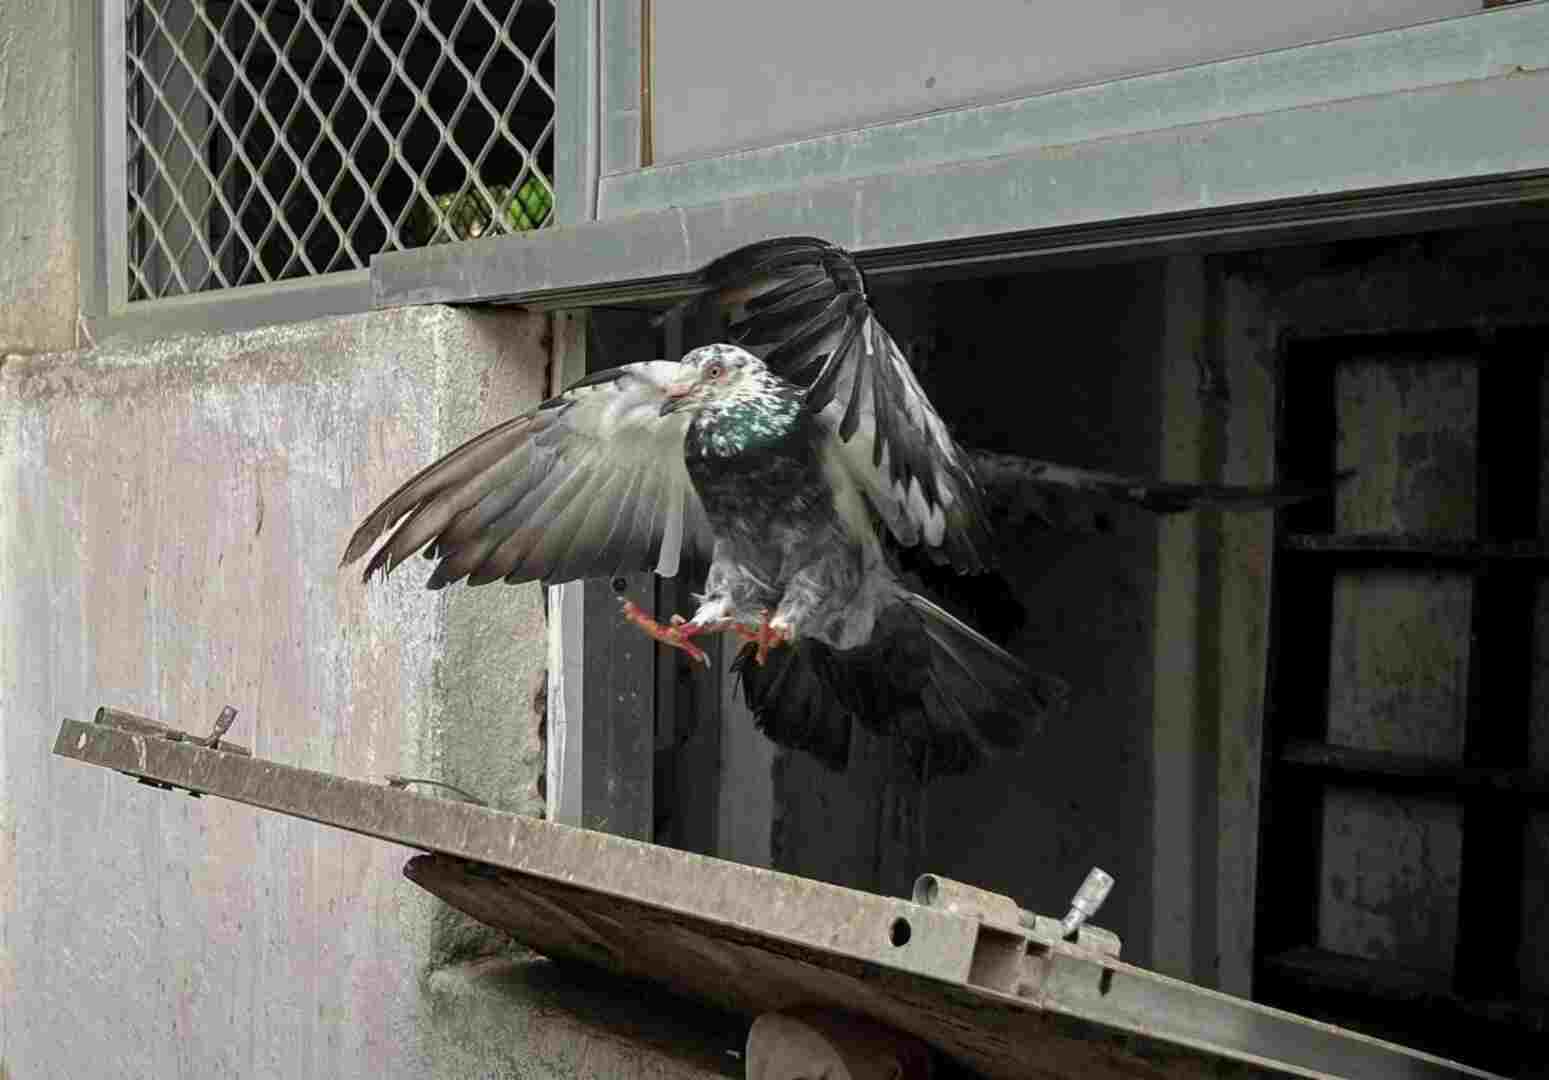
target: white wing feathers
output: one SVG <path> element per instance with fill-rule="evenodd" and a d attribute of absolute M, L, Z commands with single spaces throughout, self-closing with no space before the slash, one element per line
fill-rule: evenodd
<path fill-rule="evenodd" d="M 408 481 L 369 515 L 350 540 L 342 563 L 358 560 L 387 530 L 397 528 L 367 564 L 365 575 L 389 571 L 421 548 L 438 561 L 428 585 L 434 589 L 465 578 L 473 585 L 494 581 L 559 581 L 651 569 L 664 576 L 676 575 L 686 551 L 708 558 L 712 544 L 704 512 L 690 483 L 682 453 L 687 414 L 660 415 L 666 387 L 682 371 L 675 363 L 653 362 L 625 366 L 590 376 L 540 407 L 473 438 Z"/>

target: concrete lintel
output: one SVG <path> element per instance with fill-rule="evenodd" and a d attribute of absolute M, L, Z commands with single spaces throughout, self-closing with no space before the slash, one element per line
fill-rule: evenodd
<path fill-rule="evenodd" d="M 364 311 L 370 308 L 369 273 L 362 269 L 263 285 L 243 286 L 225 290 L 117 305 L 97 316 L 84 318 L 81 344 L 89 346 L 130 344 L 181 335 L 233 333 L 286 323 L 296 323 Z"/>
<path fill-rule="evenodd" d="M 1539 71 L 1215 121 L 702 205 L 674 208 L 536 233 L 376 257 L 370 271 L 375 304 L 499 300 L 553 307 L 671 297 L 708 260 L 742 244 L 782 234 L 816 234 L 859 252 L 868 268 L 917 266 L 1119 245 L 1153 244 L 1231 232 L 1261 233 L 1379 215 L 1409 215 L 1549 199 L 1549 115 L 1540 106 L 1549 96 L 1549 71 Z"/>

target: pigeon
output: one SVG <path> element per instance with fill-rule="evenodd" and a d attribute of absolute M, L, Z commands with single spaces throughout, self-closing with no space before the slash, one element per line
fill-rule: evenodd
<path fill-rule="evenodd" d="M 711 312 L 725 322 L 725 340 L 693 348 L 679 360 L 632 363 L 588 375 L 533 410 L 478 435 L 404 483 L 365 518 L 348 543 L 341 566 L 360 560 L 387 534 L 365 565 L 367 581 L 420 551 L 436 561 L 427 585 L 541 582 L 549 584 L 649 570 L 666 577 L 707 565 L 695 612 L 662 621 L 626 602 L 621 614 L 659 641 L 703 662 L 705 635 L 729 632 L 743 643 L 734 665 L 757 726 L 778 743 L 807 751 L 832 768 L 846 767 L 852 722 L 908 741 L 921 778 L 971 771 L 1019 747 L 1067 702 L 1064 682 L 1037 672 L 906 582 L 906 565 L 926 565 L 955 574 L 981 574 L 993 567 L 991 528 L 973 463 L 932 406 L 897 344 L 873 313 L 859 268 L 849 253 L 820 239 L 797 237 L 750 244 L 707 265 L 677 315 Z"/>

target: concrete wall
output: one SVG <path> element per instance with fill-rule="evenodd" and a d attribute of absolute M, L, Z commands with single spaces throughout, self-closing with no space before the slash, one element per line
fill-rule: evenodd
<path fill-rule="evenodd" d="M 78 151 L 76 116 L 76 59 L 73 44 L 79 32 L 75 17 L 83 7 L 68 0 L 9 0 L 0 11 L 0 175 L 7 179 L 0 187 L 0 354 L 74 347 L 77 306 L 77 266 L 81 240 L 77 230 L 76 156 Z"/>
<path fill-rule="evenodd" d="M 48 755 L 61 716 L 85 717 L 104 702 L 199 730 L 228 702 L 243 711 L 232 737 L 287 763 L 369 779 L 390 772 L 446 777 L 514 809 L 533 810 L 538 763 L 528 705 L 543 658 L 542 614 L 530 589 L 471 594 L 458 606 L 418 590 L 414 569 L 371 591 L 336 566 L 349 525 L 402 478 L 470 430 L 538 399 L 544 383 L 543 319 L 425 309 L 343 319 L 230 337 L 166 342 L 145 350 L 51 355 L 8 361 L 0 376 L 0 684 L 5 688 L 0 817 L 0 1057 L 16 1076 L 85 1075 L 94 1061 L 115 1075 L 313 1075 L 387 1071 L 413 1049 L 418 971 L 430 958 L 435 907 L 398 876 L 403 850 L 211 800 L 180 798 Z"/>
<path fill-rule="evenodd" d="M 197 731 L 228 702 L 242 711 L 231 737 L 278 761 L 370 780 L 391 772 L 444 778 L 517 812 L 536 812 L 542 758 L 531 704 L 545 658 L 545 633 L 537 588 L 424 592 L 419 564 L 370 589 L 336 565 L 350 527 L 408 474 L 476 431 L 538 401 L 545 387 L 547 317 L 421 307 L 241 334 L 167 341 L 143 348 L 11 358 L 0 369 L 0 787 L 0 1076 L 572 1076 L 587 1053 L 630 1074 L 669 1071 L 686 1051 L 635 1047 L 610 1033 L 609 1009 L 580 1003 L 518 955 L 463 969 L 446 963 L 506 949 L 400 877 L 404 849 L 213 799 L 192 800 L 49 755 L 58 720 L 110 703 Z"/>

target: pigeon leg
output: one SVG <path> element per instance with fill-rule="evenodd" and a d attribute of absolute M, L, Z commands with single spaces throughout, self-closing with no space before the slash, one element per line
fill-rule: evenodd
<path fill-rule="evenodd" d="M 668 625 L 663 625 L 626 598 L 622 605 L 623 616 L 659 642 L 682 650 L 699 663 L 708 665 L 708 659 L 705 653 L 692 642 L 692 638 L 703 633 L 720 631 L 728 628 L 727 624 L 693 624 L 675 614 Z"/>

